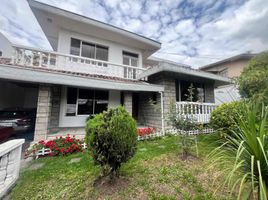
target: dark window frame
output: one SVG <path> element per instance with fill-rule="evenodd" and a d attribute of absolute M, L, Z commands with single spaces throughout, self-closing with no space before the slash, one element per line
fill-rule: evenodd
<path fill-rule="evenodd" d="M 70 114 L 68 115 L 67 110 L 67 108 L 66 108 L 65 112 L 65 116 L 85 116 L 89 116 L 97 114 L 103 111 L 108 109 L 109 101 L 109 91 L 107 90 L 84 89 L 77 88 L 67 87 L 66 90 L 66 98 L 67 96 L 66 103 L 66 107 L 69 105 L 74 105 L 73 101 L 72 104 L 68 104 L 68 100 L 69 90 L 72 89 L 76 89 L 76 98 L 75 105 L 76 107 L 75 112 L 74 114 Z M 92 103 L 93 104 L 88 107 L 92 106 L 90 113 L 87 113 L 83 114 L 79 113 L 79 108 L 81 112 L 86 109 L 82 107 L 86 104 L 89 103 L 92 102 Z M 80 97 L 81 91 L 82 91 L 86 92 Z M 97 111 L 96 113 L 97 107 L 98 106 L 101 111 Z M 79 105 L 79 101 L 81 102 L 86 101 L 85 103 L 80 103 Z M 98 94 L 96 93 L 100 93 L 98 98 Z M 105 108 L 102 108 L 104 104 Z M 89 93 L 92 92 L 91 94 Z"/>

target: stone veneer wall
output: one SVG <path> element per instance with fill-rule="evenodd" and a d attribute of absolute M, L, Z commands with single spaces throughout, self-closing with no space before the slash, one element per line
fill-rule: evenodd
<path fill-rule="evenodd" d="M 133 104 L 132 99 L 132 93 L 130 92 L 124 92 L 124 105 L 126 110 L 132 115 L 132 102 Z"/>
<path fill-rule="evenodd" d="M 148 92 L 147 93 L 143 93 L 140 95 L 139 114 L 139 122 L 141 122 L 145 125 L 148 126 L 152 126 L 157 128 L 161 128 L 162 123 L 161 122 L 161 102 L 160 95 L 158 92 L 157 97 L 157 103 L 154 105 L 151 104 L 149 100 L 152 98 L 152 93 Z M 150 77 L 149 76 L 148 82 L 154 84 L 163 85 L 164 87 L 163 102 L 164 100 L 164 114 L 165 128 L 170 128 L 170 125 L 168 117 L 172 104 L 176 102 L 176 76 L 175 78 L 172 74 L 166 73 L 162 73 L 160 74 L 154 75 Z M 208 102 L 213 103 L 215 102 L 214 93 L 214 84 L 213 82 L 211 83 L 205 83 L 205 101 Z"/>
<path fill-rule="evenodd" d="M 35 131 L 34 140 L 37 141 L 45 139 L 47 139 L 48 134 L 59 131 L 59 122 L 60 102 L 61 88 L 60 86 L 52 85 L 54 86 L 48 85 L 39 85 L 38 98 L 37 107 L 36 120 Z"/>
<path fill-rule="evenodd" d="M 143 121 L 144 125 L 151 126 L 155 127 L 160 129 L 162 127 L 161 110 L 161 97 L 159 92 L 157 95 L 157 103 L 154 105 L 151 104 L 149 100 L 152 98 L 152 93 L 147 93 L 140 95 L 142 97 L 140 103 L 139 112 L 140 110 L 139 116 L 139 120 Z M 155 84 L 162 85 L 164 86 L 164 90 L 163 97 L 164 104 L 163 108 L 164 112 L 165 127 L 169 127 L 168 118 L 170 107 L 172 102 L 175 103 L 176 101 L 175 83 L 175 79 L 169 78 L 166 74 L 162 73 L 164 74 L 156 75 L 149 77 L 148 82 L 151 83 Z"/>
<path fill-rule="evenodd" d="M 157 97 L 156 102 L 157 103 L 153 104 L 149 101 L 153 99 L 153 92 L 146 92 L 142 93 L 139 93 L 139 105 L 138 120 L 138 124 L 145 126 L 148 126 L 157 128 L 161 128 L 161 108 L 160 95 L 161 94 L 157 93 Z"/>
<path fill-rule="evenodd" d="M 38 98 L 37 107 L 36 120 L 35 129 L 34 140 L 37 141 L 46 139 L 48 132 L 50 115 L 51 107 L 51 87 L 48 85 L 39 85 Z"/>
<path fill-rule="evenodd" d="M 60 110 L 61 94 L 61 86 L 54 85 L 56 86 L 51 86 L 51 109 L 49 123 L 49 133 L 54 133 L 59 131 L 60 130 L 59 125 Z"/>

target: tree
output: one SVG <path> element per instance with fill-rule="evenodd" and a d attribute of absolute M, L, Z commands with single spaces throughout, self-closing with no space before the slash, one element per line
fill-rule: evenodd
<path fill-rule="evenodd" d="M 244 97 L 253 99 L 254 100 L 260 102 L 264 102 L 265 105 L 268 105 L 268 52 L 265 52 L 251 59 L 248 66 L 243 71 L 238 79 L 239 90 L 241 95 Z"/>

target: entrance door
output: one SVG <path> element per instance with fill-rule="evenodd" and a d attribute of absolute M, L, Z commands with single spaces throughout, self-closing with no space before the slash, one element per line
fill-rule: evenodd
<path fill-rule="evenodd" d="M 139 93 L 133 93 L 132 98 L 132 115 L 135 120 L 138 121 L 138 117 L 139 105 Z"/>

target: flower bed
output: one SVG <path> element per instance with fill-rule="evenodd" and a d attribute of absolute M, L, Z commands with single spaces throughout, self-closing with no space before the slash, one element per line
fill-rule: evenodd
<path fill-rule="evenodd" d="M 138 136 L 142 137 L 146 137 L 147 136 L 155 133 L 155 129 L 153 128 L 147 127 L 149 128 L 138 128 Z"/>
<path fill-rule="evenodd" d="M 56 137 L 56 139 L 46 141 L 42 140 L 35 144 L 27 150 L 26 154 L 24 155 L 27 157 L 31 156 L 35 157 L 46 156 L 51 156 L 66 155 L 74 153 L 83 151 L 84 147 L 84 142 L 80 140 L 75 138 L 75 136 L 71 137 L 68 133 L 67 137 Z"/>
<path fill-rule="evenodd" d="M 138 138 L 136 139 L 141 140 L 151 139 L 164 136 L 165 135 L 164 133 L 160 131 L 156 131 L 156 130 L 157 129 L 148 127 L 146 128 L 138 128 L 137 130 Z"/>

